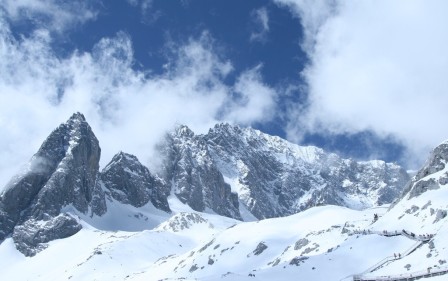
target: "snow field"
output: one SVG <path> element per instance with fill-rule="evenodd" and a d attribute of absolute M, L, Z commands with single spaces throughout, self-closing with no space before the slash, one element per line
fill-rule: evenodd
<path fill-rule="evenodd" d="M 444 208 L 445 189 L 430 191 L 418 197 L 400 202 L 387 212 L 387 208 L 374 208 L 362 211 L 358 211 L 336 206 L 315 207 L 291 216 L 252 222 L 242 222 L 212 214 L 194 212 L 175 198 L 170 198 L 170 205 L 173 210 L 172 214 L 154 211 L 152 206 L 135 208 L 115 202 L 108 202 L 109 213 L 104 217 L 89 217 L 74 213 L 82 223 L 83 229 L 72 237 L 50 242 L 49 247 L 32 258 L 26 258 L 16 250 L 10 237 L 0 245 L 0 257 L 9 257 L 0 259 L 2 280 L 197 280 L 213 281 L 218 280 L 351 280 L 353 274 L 360 274 L 380 261 L 397 253 L 403 253 L 417 242 L 402 235 L 389 237 L 368 232 L 386 230 L 391 231 L 405 229 L 419 234 L 427 231 L 436 235 L 432 241 L 424 244 L 409 255 L 388 264 L 364 276 L 379 276 L 396 275 L 425 270 L 429 267 L 444 267 L 448 254 L 448 227 L 445 217 L 433 224 L 436 214 L 430 215 L 430 207 L 423 208 L 430 198 L 432 208 Z M 375 212 L 380 215 L 379 220 L 372 224 Z M 415 204 L 419 209 L 412 213 L 407 213 Z M 442 275 L 429 280 L 445 280 Z"/>

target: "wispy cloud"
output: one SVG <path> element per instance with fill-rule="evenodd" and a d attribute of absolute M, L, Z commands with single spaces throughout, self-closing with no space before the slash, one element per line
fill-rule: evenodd
<path fill-rule="evenodd" d="M 251 34 L 250 39 L 252 41 L 256 41 L 263 42 L 267 40 L 267 35 L 269 31 L 269 16 L 268 11 L 266 7 L 262 7 L 253 11 L 251 15 L 252 16 L 252 20 L 254 24 L 254 29 Z"/>
<path fill-rule="evenodd" d="M 95 19 L 97 15 L 97 11 L 92 6 L 98 1 L 69 1 L 47 0 L 2 0 L 0 11 L 2 10 L 6 14 L 7 18 L 13 21 L 29 20 L 40 26 L 52 31 L 61 32 L 78 24 L 81 24 L 87 21 Z"/>
<path fill-rule="evenodd" d="M 223 111 L 225 119 L 231 122 L 244 125 L 249 125 L 255 121 L 258 122 L 265 122 L 271 120 L 275 115 L 277 94 L 275 90 L 271 88 L 263 82 L 260 72 L 262 65 L 259 65 L 242 73 L 237 80 L 237 81 L 233 88 L 233 99 L 230 99 L 226 104 Z"/>
<path fill-rule="evenodd" d="M 448 54 L 445 48 L 448 44 L 447 19 L 448 5 L 447 1 L 335 1 L 277 0 L 277 2 L 288 6 L 292 12 L 301 19 L 306 38 L 303 46 L 310 59 L 310 64 L 303 73 L 308 85 L 309 99 L 309 107 L 290 110 L 289 137 L 300 136 L 305 130 L 327 134 L 354 133 L 366 130 L 370 130 L 383 137 L 391 136 L 406 145 L 412 158 L 418 162 L 427 157 L 428 149 L 448 138 L 448 128 L 445 121 L 448 117 L 446 106 L 448 102 L 448 81 L 446 77 L 448 66 Z"/>
<path fill-rule="evenodd" d="M 249 124 L 271 118 L 274 111 L 276 94 L 274 90 L 262 82 L 259 66 L 236 74 L 231 62 L 215 51 L 215 43 L 209 34 L 205 32 L 198 38 L 192 38 L 186 42 L 172 42 L 167 53 L 168 61 L 164 74 L 154 75 L 133 69 L 134 60 L 132 40 L 127 33 L 119 32 L 113 37 L 101 39 L 91 52 L 75 52 L 64 58 L 59 58 L 51 48 L 52 32 L 41 28 L 28 37 L 23 36 L 18 39 L 13 36 L 5 18 L 0 18 L 0 143 L 0 187 L 17 171 L 19 166 L 27 161 L 38 148 L 47 135 L 60 123 L 64 121 L 75 111 L 83 112 L 99 138 L 102 149 L 102 165 L 106 164 L 119 149 L 135 154 L 146 164 L 151 164 L 154 146 L 167 130 L 180 123 L 186 124 L 198 132 L 204 132 L 217 121 L 225 121 Z M 237 76 L 235 84 L 226 84 L 225 80 L 231 72 Z"/>
<path fill-rule="evenodd" d="M 126 0 L 129 4 L 140 9 L 141 18 L 143 23 L 148 24 L 152 24 L 156 22 L 162 15 L 162 11 L 153 8 L 153 4 L 154 0 Z"/>

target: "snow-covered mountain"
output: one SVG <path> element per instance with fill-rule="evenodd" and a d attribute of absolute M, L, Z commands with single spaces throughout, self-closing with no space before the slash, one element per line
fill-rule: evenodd
<path fill-rule="evenodd" d="M 9 182 L 0 197 L 0 242 L 11 235 L 18 250 L 29 257 L 46 248 L 48 242 L 57 239 L 68 237 L 78 232 L 82 227 L 73 214 L 108 218 L 108 205 L 114 202 L 125 204 L 131 207 L 141 207 L 151 201 L 151 205 L 166 212 L 170 212 L 167 200 L 169 193 L 169 188 L 166 183 L 150 174 L 147 168 L 140 164 L 136 157 L 122 153 L 117 154 L 100 174 L 99 170 L 100 150 L 98 141 L 82 114 L 76 113 L 66 122 L 53 131 L 30 161 L 27 168 Z M 70 215 L 66 210 L 73 211 Z"/>
<path fill-rule="evenodd" d="M 139 207 L 146 205 L 149 201 L 157 208 L 164 211 L 169 212 L 170 210 L 167 200 L 167 198 L 170 193 L 170 186 L 158 177 L 152 175 L 147 168 L 140 163 L 136 156 L 121 152 L 114 156 L 110 163 L 101 171 L 100 178 L 105 187 L 113 198 L 120 202 L 134 206 Z"/>
<path fill-rule="evenodd" d="M 357 209 L 361 209 L 390 203 L 401 194 L 403 188 L 409 179 L 408 174 L 398 165 L 377 160 L 364 162 L 357 162 L 351 159 L 344 159 L 333 153 L 328 153 L 319 148 L 298 146 L 278 137 L 268 135 L 250 128 L 245 129 L 227 124 L 218 124 L 205 135 L 196 135 L 185 126 L 181 126 L 167 137 L 165 152 L 169 154 L 165 180 L 174 182 L 175 192 L 182 201 L 190 205 L 194 210 L 203 211 L 208 208 L 219 214 L 239 219 L 237 197 L 240 203 L 239 209 L 241 216 L 246 217 L 248 212 L 259 219 L 290 215 L 314 206 L 333 204 Z"/>
<path fill-rule="evenodd" d="M 360 162 L 341 158 L 314 147 L 301 147 L 252 129 L 220 124 L 203 135 L 196 135 L 183 125 L 168 135 L 159 147 L 165 163 L 159 174 L 152 173 L 134 156 L 119 152 L 103 170 L 99 170 L 100 147 L 96 138 L 82 115 L 75 114 L 51 134 L 31 160 L 27 170 L 12 179 L 0 197 L 0 280 L 312 280 L 414 280 L 421 277 L 431 277 L 431 281 L 446 280 L 448 252 L 447 226 L 448 194 L 448 142 L 443 143 L 434 150 L 424 167 L 406 184 L 407 175 L 400 167 L 380 161 Z"/>

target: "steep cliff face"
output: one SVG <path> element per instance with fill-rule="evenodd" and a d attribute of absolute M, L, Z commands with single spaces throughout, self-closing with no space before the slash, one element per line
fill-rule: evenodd
<path fill-rule="evenodd" d="M 114 200 L 138 208 L 150 202 L 158 209 L 167 212 L 171 212 L 166 198 L 170 195 L 170 186 L 158 177 L 151 174 L 148 169 L 141 164 L 136 157 L 125 153 L 118 153 L 100 174 L 99 169 L 99 163 L 101 151 L 98 141 L 82 114 L 76 112 L 66 123 L 62 124 L 51 133 L 30 161 L 27 168 L 10 181 L 0 196 L 0 243 L 8 236 L 12 237 L 18 249 L 26 255 L 32 256 L 41 250 L 46 248 L 47 242 L 72 235 L 80 230 L 81 226 L 73 216 L 82 215 L 92 217 L 100 217 L 107 213 L 107 201 L 114 205 Z"/>
<path fill-rule="evenodd" d="M 187 126 L 179 126 L 173 133 L 169 134 L 161 148 L 165 159 L 165 180 L 172 183 L 174 194 L 182 201 L 198 211 L 209 209 L 219 214 L 236 218 L 241 218 L 240 208 L 246 209 L 259 219 L 289 215 L 314 206 L 331 204 L 345 206 L 356 209 L 360 209 L 390 203 L 400 195 L 409 177 L 405 170 L 395 164 L 378 161 L 359 162 L 349 159 L 344 159 L 333 153 L 327 153 L 320 148 L 299 146 L 277 137 L 271 136 L 249 128 L 245 129 L 227 124 L 218 124 L 205 135 L 195 135 Z"/>
<path fill-rule="evenodd" d="M 167 182 L 171 182 L 174 194 L 184 203 L 188 204 L 192 208 L 197 211 L 203 211 L 210 210 L 224 216 L 241 219 L 238 206 L 238 197 L 236 193 L 232 193 L 229 185 L 225 182 L 221 173 L 217 168 L 214 161 L 211 156 L 206 143 L 201 137 L 195 136 L 193 132 L 185 126 L 181 126 L 172 133 L 167 136 L 164 149 L 165 155 L 165 177 Z"/>
<path fill-rule="evenodd" d="M 98 172 L 99 167 L 100 149 L 98 141 L 81 113 L 76 113 L 66 122 L 53 131 L 30 161 L 26 170 L 11 180 L 0 197 L 1 220 L 2 224 L 0 240 L 11 234 L 16 242 L 20 239 L 23 228 L 29 227 L 33 221 L 50 221 L 59 215 L 63 206 L 72 205 L 80 212 L 101 215 L 106 211 L 106 207 L 104 195 L 99 183 Z M 73 227 L 74 221 L 67 216 L 59 217 L 56 226 L 60 227 L 69 221 L 72 235 L 80 227 Z M 58 238 L 63 231 L 49 231 L 46 239 L 50 241 Z M 47 225 L 51 227 L 51 222 Z"/>
<path fill-rule="evenodd" d="M 170 193 L 170 187 L 160 178 L 151 174 L 148 169 L 140 163 L 136 156 L 121 152 L 114 156 L 110 163 L 101 171 L 101 178 L 105 187 L 109 190 L 112 197 L 120 202 L 137 207 L 142 207 L 150 201 L 157 208 L 169 212 L 170 210 L 167 199 Z"/>
<path fill-rule="evenodd" d="M 448 174 L 446 165 L 448 162 L 448 141 L 445 141 L 436 147 L 431 153 L 428 159 L 424 165 L 417 173 L 407 185 L 403 193 L 410 198 L 416 197 L 429 190 L 439 189 L 442 185 L 446 185 L 448 182 Z"/>
<path fill-rule="evenodd" d="M 193 173 L 198 170 L 216 169 L 231 186 L 231 190 L 238 194 L 239 200 L 249 211 L 259 219 L 289 215 L 314 206 L 330 204 L 346 206 L 351 208 L 360 209 L 392 202 L 401 192 L 409 177 L 403 169 L 397 165 L 380 161 L 357 162 L 350 159 L 344 159 L 332 153 L 327 153 L 321 149 L 314 147 L 304 147 L 293 144 L 278 137 L 270 136 L 253 129 L 244 129 L 226 124 L 218 124 L 206 134 L 196 136 L 186 128 L 182 128 L 185 133 L 176 135 L 176 147 L 180 148 L 175 155 L 184 154 L 179 165 L 183 167 L 184 175 L 191 175 L 190 167 L 195 167 Z M 186 181 L 190 177 L 180 176 L 177 182 Z"/>

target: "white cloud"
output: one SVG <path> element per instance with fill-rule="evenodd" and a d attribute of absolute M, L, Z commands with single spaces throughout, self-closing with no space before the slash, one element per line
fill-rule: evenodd
<path fill-rule="evenodd" d="M 301 44 L 303 49 L 308 52 L 312 52 L 320 29 L 325 23 L 335 12 L 337 5 L 335 0 L 273 0 L 279 5 L 288 7 L 294 16 L 300 18 L 304 33 L 304 40 Z"/>
<path fill-rule="evenodd" d="M 258 41 L 263 42 L 267 39 L 267 35 L 269 31 L 269 16 L 268 11 L 265 6 L 261 8 L 257 9 L 252 12 L 252 19 L 255 25 L 255 30 L 251 33 L 250 40 L 253 41 Z"/>
<path fill-rule="evenodd" d="M 77 24 L 81 24 L 87 21 L 95 19 L 97 15 L 97 11 L 90 6 L 97 1 L 69 1 L 47 0 L 2 0 L 2 7 L 8 18 L 14 21 L 19 21 L 24 19 L 31 20 L 38 26 L 42 26 L 50 30 L 61 32 Z"/>
<path fill-rule="evenodd" d="M 310 64 L 303 73 L 308 84 L 309 96 L 309 107 L 291 111 L 290 136 L 297 135 L 306 128 L 308 131 L 324 133 L 354 133 L 365 130 L 372 130 L 381 136 L 391 136 L 401 141 L 406 145 L 413 157 L 419 161 L 427 157 L 428 149 L 448 138 L 448 128 L 446 121 L 448 117 L 448 79 L 446 78 L 448 66 L 448 54 L 445 49 L 448 44 L 448 19 L 446 15 L 448 11 L 448 2 L 415 0 L 411 1 L 323 1 L 280 0 L 276 2 L 288 5 L 293 13 L 301 18 L 306 38 L 304 48 L 310 58 Z"/>
<path fill-rule="evenodd" d="M 153 8 L 153 4 L 154 0 L 125 0 L 132 6 L 137 7 L 140 9 L 140 13 L 142 17 L 142 22 L 149 25 L 154 23 L 161 17 L 163 13 L 159 10 Z"/>
<path fill-rule="evenodd" d="M 274 116 L 276 107 L 275 105 L 276 91 L 263 83 L 262 78 L 260 73 L 261 65 L 258 66 L 243 73 L 242 74 L 237 81 L 234 87 L 235 98 L 229 101 L 224 110 L 225 118 L 226 119 L 242 125 L 250 125 L 255 119 L 259 122 L 268 121 Z"/>
<path fill-rule="evenodd" d="M 51 131 L 76 111 L 83 112 L 98 138 L 102 149 L 102 162 L 103 166 L 120 150 L 135 154 L 146 164 L 151 163 L 155 145 L 167 130 L 172 129 L 175 124 L 186 124 L 198 132 L 203 132 L 218 121 L 240 122 L 246 124 L 268 119 L 275 106 L 275 91 L 262 83 L 257 67 L 238 75 L 235 85 L 228 85 L 223 82 L 233 70 L 232 63 L 215 53 L 214 43 L 210 36 L 206 33 L 183 44 L 171 44 L 171 51 L 167 52 L 169 61 L 163 74 L 153 75 L 131 69 L 134 62 L 132 42 L 126 33 L 120 32 L 114 37 L 101 39 L 90 53 L 75 52 L 67 58 L 58 58 L 51 48 L 51 32 L 41 29 L 34 32 L 32 36 L 18 39 L 13 37 L 5 20 L 0 17 L 0 133 L 0 189 L 20 166 L 28 161 Z"/>

